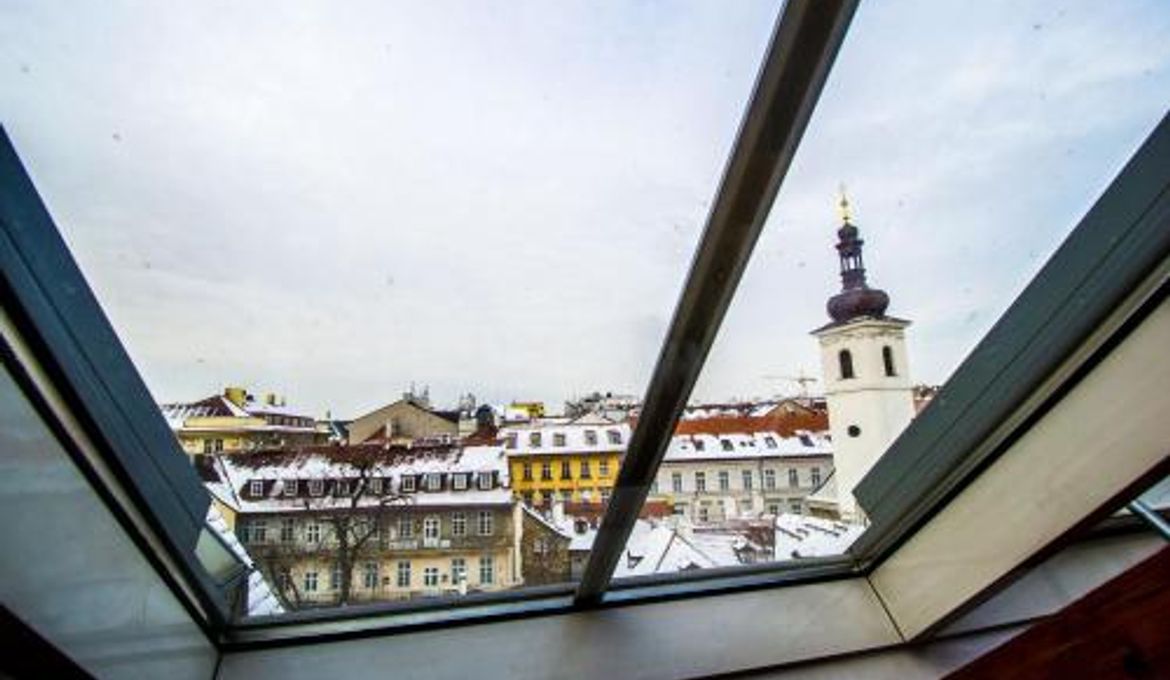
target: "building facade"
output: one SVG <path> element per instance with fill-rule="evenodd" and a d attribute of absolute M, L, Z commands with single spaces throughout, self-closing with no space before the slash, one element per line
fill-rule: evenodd
<path fill-rule="evenodd" d="M 608 500 L 629 440 L 630 424 L 590 415 L 577 419 L 537 419 L 529 422 L 504 425 L 498 433 L 507 454 L 513 493 L 529 507 L 550 507 L 554 500 L 566 503 L 604 503 Z"/>
<path fill-rule="evenodd" d="M 219 453 L 234 453 L 319 444 L 325 442 L 329 436 L 328 431 L 320 429 L 315 419 L 288 406 L 283 398 L 271 393 L 259 397 L 240 387 L 226 387 L 223 393 L 194 402 L 164 404 L 160 406 L 163 415 L 174 432 L 183 450 L 189 455 Z"/>
<path fill-rule="evenodd" d="M 420 439 L 457 439 L 460 434 L 460 411 L 438 411 L 431 409 L 427 401 L 408 393 L 401 399 L 356 418 L 347 424 L 349 444 L 373 442 L 404 444 Z"/>

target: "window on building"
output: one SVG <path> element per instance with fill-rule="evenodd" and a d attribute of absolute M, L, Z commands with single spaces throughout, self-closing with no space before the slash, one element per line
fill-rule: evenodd
<path fill-rule="evenodd" d="M 776 439 L 772 436 L 767 436 L 764 438 L 765 446 L 770 449 L 774 449 L 777 448 L 777 443 Z"/>
<path fill-rule="evenodd" d="M 323 494 L 324 486 L 323 480 L 317 479 L 308 481 L 308 485 L 310 496 L 318 497 Z"/>
<path fill-rule="evenodd" d="M 598 466 L 599 476 L 604 478 L 609 476 L 609 462 L 606 458 L 599 461 Z"/>
<path fill-rule="evenodd" d="M 439 518 L 435 516 L 429 516 L 424 519 L 423 526 L 423 536 L 425 540 L 439 540 L 441 524 Z"/>
<path fill-rule="evenodd" d="M 571 466 L 571 462 L 568 460 L 562 460 L 560 467 L 560 479 L 567 480 L 572 478 Z"/>
<path fill-rule="evenodd" d="M 583 479 L 591 479 L 590 461 L 586 459 L 580 461 L 580 477 Z"/>
<path fill-rule="evenodd" d="M 212 441 L 208 439 L 202 440 L 203 452 L 205 454 L 209 454 L 213 453 L 213 445 Z"/>
<path fill-rule="evenodd" d="M 294 540 L 295 521 L 291 518 L 285 518 L 281 520 L 280 531 L 280 541 L 283 543 L 292 543 Z"/>
<path fill-rule="evenodd" d="M 561 499 L 563 503 L 571 503 L 573 499 L 573 493 L 570 489 L 565 489 L 560 491 Z"/>
<path fill-rule="evenodd" d="M 366 589 L 372 590 L 377 588 L 379 583 L 379 566 L 377 562 L 373 561 L 368 561 L 364 563 L 363 572 L 363 584 Z"/>
<path fill-rule="evenodd" d="M 396 584 L 398 588 L 410 588 L 412 579 L 411 574 L 411 562 L 407 560 L 399 560 L 396 566 Z"/>
<path fill-rule="evenodd" d="M 428 473 L 425 478 L 426 490 L 433 492 L 440 491 L 442 488 L 442 475 L 439 473 Z"/>
<path fill-rule="evenodd" d="M 852 355 L 848 349 L 839 350 L 838 356 L 839 366 L 840 379 L 851 379 L 855 378 Z"/>
<path fill-rule="evenodd" d="M 318 572 L 314 571 L 308 571 L 304 573 L 303 584 L 303 590 L 307 593 L 312 593 L 318 591 Z"/>
<path fill-rule="evenodd" d="M 698 521 L 705 523 L 709 521 L 709 507 L 702 505 L 698 507 Z"/>
<path fill-rule="evenodd" d="M 278 589 L 283 592 L 287 592 L 291 591 L 293 582 L 292 579 L 291 570 L 287 567 L 280 567 L 277 571 L 277 579 Z"/>
<path fill-rule="evenodd" d="M 334 563 L 330 570 L 330 578 L 329 589 L 335 591 L 341 589 L 341 568 L 340 564 Z"/>
<path fill-rule="evenodd" d="M 542 432 L 531 432 L 529 435 L 529 443 L 530 447 L 537 448 L 541 447 L 542 443 Z"/>
<path fill-rule="evenodd" d="M 305 533 L 306 541 L 310 543 L 319 543 L 321 540 L 321 525 L 315 521 L 311 521 L 305 525 Z"/>
<path fill-rule="evenodd" d="M 555 447 L 562 447 L 566 446 L 566 437 L 564 433 L 554 433 L 553 438 L 553 443 Z"/>
<path fill-rule="evenodd" d="M 530 491 L 521 492 L 521 496 L 523 503 L 529 507 L 534 507 L 534 493 Z"/>
<path fill-rule="evenodd" d="M 794 488 L 799 486 L 799 477 L 798 472 L 795 468 L 791 468 L 787 470 L 788 480 L 788 486 Z"/>
<path fill-rule="evenodd" d="M 409 516 L 403 516 L 398 518 L 397 525 L 399 538 L 404 539 L 410 539 L 413 535 L 413 519 Z"/>
<path fill-rule="evenodd" d="M 505 444 L 506 448 L 511 449 L 516 449 L 518 446 L 518 437 L 516 433 L 508 433 L 505 438 Z"/>
<path fill-rule="evenodd" d="M 767 503 L 767 514 L 772 515 L 779 515 L 781 512 L 781 503 L 773 501 Z"/>
<path fill-rule="evenodd" d="M 650 494 L 655 495 L 659 493 L 659 485 L 657 477 L 652 480 L 650 490 Z"/>
<path fill-rule="evenodd" d="M 802 514 L 802 503 L 800 499 L 789 499 L 788 503 L 789 507 L 789 511 L 794 514 Z"/>
<path fill-rule="evenodd" d="M 294 479 L 290 480 L 285 480 L 283 490 L 284 495 L 290 497 L 295 497 L 298 493 L 298 481 Z"/>
<path fill-rule="evenodd" d="M 812 487 L 818 487 L 821 483 L 821 471 L 819 467 L 813 467 L 810 471 L 810 479 Z"/>
<path fill-rule="evenodd" d="M 466 535 L 467 525 L 467 521 L 466 514 L 462 512 L 453 512 L 451 515 L 451 535 L 457 537 L 461 537 Z"/>
<path fill-rule="evenodd" d="M 693 439 L 694 448 L 698 451 L 705 451 L 705 442 L 701 439 Z"/>
<path fill-rule="evenodd" d="M 522 465 L 522 479 L 525 481 L 533 481 L 532 466 L 530 462 L 524 462 Z"/>
<path fill-rule="evenodd" d="M 591 446 L 595 446 L 597 443 L 597 434 L 595 430 L 588 429 L 584 431 L 585 441 L 587 445 Z"/>
<path fill-rule="evenodd" d="M 491 472 L 480 472 L 478 475 L 478 488 L 481 490 L 490 490 L 493 488 L 494 474 Z"/>
<path fill-rule="evenodd" d="M 335 494 L 338 496 L 350 496 L 350 482 L 347 480 L 338 480 L 335 484 Z"/>
<path fill-rule="evenodd" d="M 776 488 L 776 477 L 775 470 L 771 469 L 764 470 L 764 488 L 770 490 Z"/>
<path fill-rule="evenodd" d="M 256 519 L 251 521 L 250 526 L 250 540 L 254 543 L 263 543 L 267 541 L 267 521 L 262 519 Z"/>
<path fill-rule="evenodd" d="M 698 471 L 694 473 L 695 489 L 698 492 L 703 492 L 706 490 L 705 477 L 705 472 Z"/>
<path fill-rule="evenodd" d="M 621 445 L 621 433 L 617 430 L 612 429 L 607 431 L 608 442 L 612 445 Z"/>
<path fill-rule="evenodd" d="M 467 573 L 466 560 L 461 557 L 451 559 L 451 576 L 452 584 L 457 586 L 459 584 L 466 581 Z"/>
<path fill-rule="evenodd" d="M 681 493 L 683 490 L 683 475 L 679 472 L 674 472 L 671 474 L 672 492 L 677 493 Z"/>
<path fill-rule="evenodd" d="M 405 493 L 410 493 L 415 491 L 416 479 L 414 475 L 403 475 L 401 479 L 401 491 Z"/>
<path fill-rule="evenodd" d="M 490 585 L 494 583 L 494 558 L 491 556 L 482 556 L 479 560 L 479 581 L 481 585 Z"/>
<path fill-rule="evenodd" d="M 429 566 L 424 568 L 423 577 L 424 575 L 424 587 L 433 588 L 437 587 L 439 582 L 439 568 Z"/>
<path fill-rule="evenodd" d="M 885 375 L 892 377 L 896 375 L 893 351 L 891 347 L 887 345 L 882 347 L 882 356 Z"/>
<path fill-rule="evenodd" d="M 467 474 L 451 474 L 451 480 L 452 488 L 457 491 L 463 491 L 467 489 L 469 482 Z"/>
<path fill-rule="evenodd" d="M 609 489 L 601 489 L 599 493 L 600 500 L 602 504 L 608 503 L 611 497 L 611 493 Z"/>
<path fill-rule="evenodd" d="M 730 481 L 729 483 L 730 476 L 728 471 L 722 470 L 718 472 L 718 483 L 720 491 L 728 491 L 730 488 Z"/>
<path fill-rule="evenodd" d="M 260 480 L 252 480 L 249 484 L 249 495 L 253 497 L 262 497 L 264 494 L 264 483 Z"/>
<path fill-rule="evenodd" d="M 383 488 L 383 483 L 381 478 L 371 478 L 369 481 L 369 490 L 372 495 L 381 495 Z"/>
<path fill-rule="evenodd" d="M 753 485 L 753 474 L 751 470 L 743 470 L 741 474 L 742 474 L 742 483 L 744 490 L 752 491 Z"/>
<path fill-rule="evenodd" d="M 733 451 L 734 447 L 733 443 L 728 439 L 720 439 L 720 444 L 723 451 Z"/>
<path fill-rule="evenodd" d="M 479 511 L 477 517 L 477 526 L 478 534 L 482 536 L 491 536 L 494 532 L 494 517 L 491 511 Z"/>

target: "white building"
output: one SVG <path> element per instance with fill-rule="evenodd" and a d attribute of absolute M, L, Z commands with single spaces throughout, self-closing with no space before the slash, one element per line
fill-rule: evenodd
<path fill-rule="evenodd" d="M 842 291 L 828 300 L 827 308 L 832 321 L 812 332 L 820 343 L 823 377 L 833 444 L 838 513 L 847 520 L 861 521 L 852 490 L 915 415 L 905 342 L 905 330 L 911 322 L 885 315 L 890 300 L 886 292 L 867 286 L 862 255 L 863 242 L 856 227 L 850 222 L 847 199 L 842 198 L 843 225 L 838 231 L 838 251 L 841 263 Z"/>

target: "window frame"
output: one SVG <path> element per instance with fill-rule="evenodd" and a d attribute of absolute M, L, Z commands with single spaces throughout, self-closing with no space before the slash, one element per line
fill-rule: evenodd
<path fill-rule="evenodd" d="M 1170 130 L 1163 120 L 1060 248 L 943 387 L 951 413 L 928 407 L 875 465 L 855 491 L 859 502 L 873 520 L 870 529 L 858 542 L 854 557 L 837 565 L 834 573 L 869 567 L 903 540 L 982 464 L 992 461 L 996 452 L 976 452 L 976 445 L 1009 415 L 1089 337 L 1099 323 L 1170 250 L 1170 231 L 1153 205 L 1165 206 L 1166 168 L 1159 165 L 1170 149 Z M 132 506 L 146 518 L 146 529 L 128 529 L 140 546 L 161 545 L 162 559 L 175 570 L 166 577 L 194 618 L 214 640 L 222 630 L 247 628 L 246 622 L 230 622 L 222 589 L 207 576 L 193 554 L 210 500 L 154 406 L 153 401 L 68 252 L 4 133 L 0 153 L 0 274 L 11 297 L 14 326 L 33 360 L 43 365 L 67 407 L 82 416 L 82 425 L 129 498 L 102 497 L 113 507 Z M 857 3 L 845 2 L 814 10 L 799 2 L 785 5 L 710 220 L 669 333 L 603 524 L 613 528 L 595 547 L 573 606 L 596 604 L 608 588 L 613 562 L 630 530 L 619 514 L 635 516 L 665 448 L 649 428 L 662 429 L 678 400 L 665 399 L 663 389 L 689 393 L 694 366 L 685 365 L 685 376 L 673 386 L 660 386 L 659 371 L 681 367 L 676 348 L 686 337 L 699 337 L 693 363 L 700 369 L 731 295 L 714 296 L 715 304 L 702 306 L 703 290 L 734 290 L 759 229 L 724 239 L 718 203 L 744 189 L 731 170 L 745 166 L 764 128 L 798 141 Z M 784 91 L 808 103 L 793 120 L 765 126 L 771 111 L 766 105 L 785 73 L 785 52 L 798 38 L 819 64 Z M 731 262 L 732 271 L 712 288 L 710 260 Z M 772 165 L 786 166 L 798 145 L 794 142 Z M 764 188 L 762 204 L 770 204 L 780 177 Z M 41 383 L 24 375 L 20 383 L 34 395 Z M 797 569 L 770 584 L 789 582 L 808 573 Z M 929 445 L 943 436 L 953 438 L 943 450 Z M 157 544 L 144 540 L 144 531 L 159 539 Z M 902 486 L 899 493 L 889 491 L 895 480 Z M 169 448 L 176 456 L 157 455 Z"/>

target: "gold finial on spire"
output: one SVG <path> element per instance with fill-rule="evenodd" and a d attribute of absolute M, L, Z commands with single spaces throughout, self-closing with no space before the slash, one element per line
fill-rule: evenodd
<path fill-rule="evenodd" d="M 850 205 L 846 193 L 846 188 L 844 183 L 841 183 L 839 187 L 840 200 L 838 204 L 839 206 L 840 216 L 843 224 L 850 224 L 851 218 Z"/>

